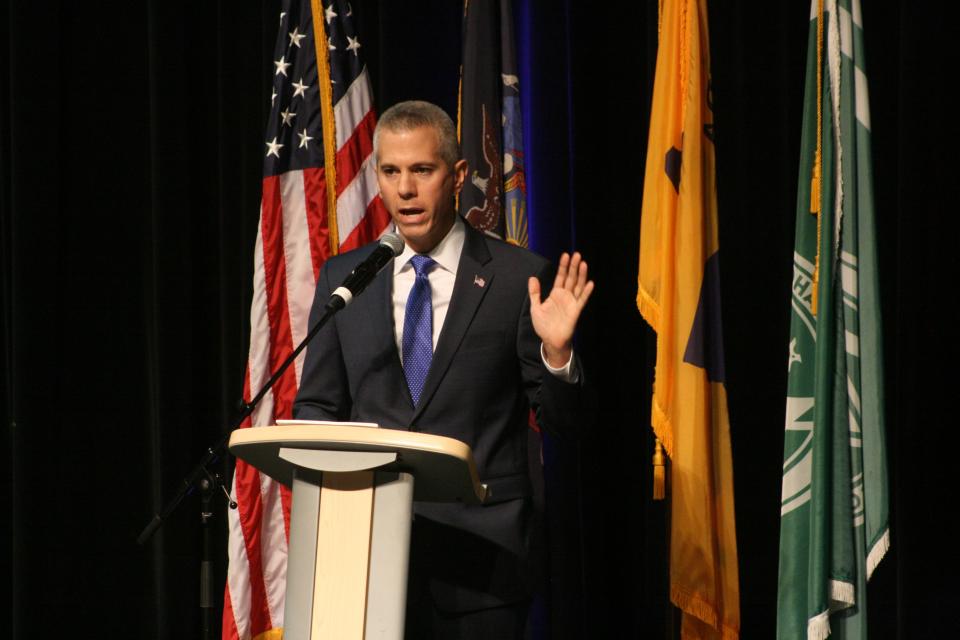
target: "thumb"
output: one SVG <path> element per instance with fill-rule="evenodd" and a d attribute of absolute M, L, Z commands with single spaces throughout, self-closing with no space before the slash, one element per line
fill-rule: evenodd
<path fill-rule="evenodd" d="M 538 278 L 534 277 L 530 277 L 528 280 L 528 290 L 530 298 L 531 308 L 537 308 L 541 302 L 541 287 Z"/>

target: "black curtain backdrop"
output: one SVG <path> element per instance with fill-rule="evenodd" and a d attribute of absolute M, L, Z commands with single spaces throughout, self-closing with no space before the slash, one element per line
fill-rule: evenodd
<path fill-rule="evenodd" d="M 7 446 L 1 447 L 3 575 L 9 576 L 10 636 L 17 639 L 65 634 L 150 638 L 199 637 L 199 501 L 190 497 L 146 547 L 137 547 L 135 537 L 204 452 L 233 424 L 245 363 L 263 145 L 278 2 L 37 3 L 9 0 L 0 12 L 0 269 L 2 367 L 0 385 Z M 634 306 L 640 206 L 657 32 L 657 2 L 649 0 L 615 9 L 594 3 L 515 1 L 526 106 L 532 202 L 540 227 L 536 247 L 550 257 L 573 245 L 587 254 L 598 288 L 582 324 L 578 347 L 599 393 L 595 426 L 579 444 L 545 442 L 551 613 L 542 619 L 554 638 L 670 638 L 677 625 L 666 604 L 666 505 L 650 501 L 648 410 L 655 342 Z M 868 596 L 873 638 L 958 638 L 958 554 L 952 527 L 955 338 L 952 291 L 957 269 L 955 185 L 957 126 L 949 93 L 957 61 L 950 25 L 938 3 L 893 2 L 864 5 L 886 337 L 887 411 L 893 513 L 892 550 L 875 574 Z M 809 3 L 710 2 L 727 377 L 734 452 L 743 638 L 770 638 L 775 630 L 780 481 L 794 214 Z M 460 2 L 354 1 L 378 109 L 403 99 L 425 97 L 456 113 Z M 218 599 L 226 571 L 224 500 L 219 500 L 214 525 Z"/>

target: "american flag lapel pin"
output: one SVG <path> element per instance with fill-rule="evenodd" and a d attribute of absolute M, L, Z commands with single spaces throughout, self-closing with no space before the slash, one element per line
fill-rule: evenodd
<path fill-rule="evenodd" d="M 475 275 L 474 280 L 474 284 L 482 289 L 485 285 L 485 279 L 479 276 L 480 275 Z"/>

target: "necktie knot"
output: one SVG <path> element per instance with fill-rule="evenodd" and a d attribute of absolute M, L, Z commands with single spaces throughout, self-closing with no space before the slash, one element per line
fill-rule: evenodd
<path fill-rule="evenodd" d="M 420 278 L 425 276 L 436 262 L 429 256 L 417 254 L 412 257 L 410 261 L 415 271 L 416 277 Z"/>

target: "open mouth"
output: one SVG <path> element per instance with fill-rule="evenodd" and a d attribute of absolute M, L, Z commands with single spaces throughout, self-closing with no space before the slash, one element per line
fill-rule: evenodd
<path fill-rule="evenodd" d="M 401 208 L 399 211 L 400 214 L 404 216 L 412 216 L 421 214 L 424 210 L 421 208 L 417 208 L 412 207 L 408 208 Z"/>

